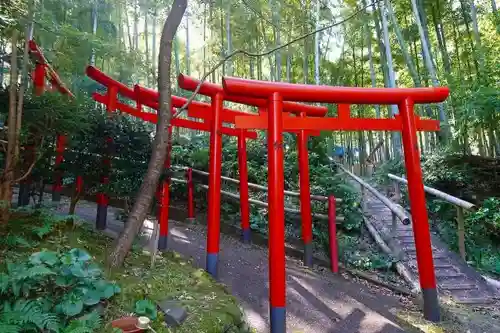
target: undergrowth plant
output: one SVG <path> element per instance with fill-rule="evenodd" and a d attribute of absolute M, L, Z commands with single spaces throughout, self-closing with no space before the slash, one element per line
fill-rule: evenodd
<path fill-rule="evenodd" d="M 57 249 L 53 251 L 43 249 L 19 260 L 15 258 L 21 256 L 23 251 L 36 247 L 50 235 L 63 235 L 71 218 L 56 216 L 45 210 L 19 209 L 13 213 L 12 218 L 0 231 L 0 252 L 9 258 L 0 268 L 0 333 L 19 332 L 45 332 L 78 333 L 93 332 L 102 325 L 98 310 L 112 297 L 121 291 L 118 286 L 104 279 L 102 270 L 93 262 L 91 257 L 86 251 L 76 248 L 66 251 L 62 245 L 55 244 Z M 20 253 L 15 253 L 10 249 L 21 249 Z"/>
<path fill-rule="evenodd" d="M 91 257 L 86 251 L 75 248 L 67 252 L 61 253 L 46 250 L 32 254 L 27 260 L 14 263 L 9 261 L 6 265 L 6 272 L 0 274 L 0 332 L 55 332 L 74 333 L 91 332 L 100 325 L 99 315 L 94 313 L 99 304 L 120 292 L 120 287 L 103 279 L 103 271 L 91 261 Z"/>

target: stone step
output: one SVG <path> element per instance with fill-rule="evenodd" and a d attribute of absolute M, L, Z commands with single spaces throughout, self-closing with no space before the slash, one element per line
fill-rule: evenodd
<path fill-rule="evenodd" d="M 436 270 L 435 275 L 437 279 L 442 280 L 446 280 L 449 278 L 460 278 L 465 279 L 468 277 L 462 273 L 455 271 L 447 272 L 449 271 L 441 272 Z"/>
<path fill-rule="evenodd" d="M 455 275 L 460 273 L 461 274 L 459 271 L 452 266 L 453 267 L 447 268 L 435 268 L 436 277 L 437 276 L 455 276 Z"/>
<path fill-rule="evenodd" d="M 438 284 L 438 287 L 441 289 L 451 291 L 461 290 L 465 290 L 478 289 L 478 288 L 475 284 L 469 283 L 456 284 L 454 283 L 441 283 L 443 284 Z"/>
<path fill-rule="evenodd" d="M 450 268 L 455 267 L 449 263 L 434 263 L 434 265 L 435 269 L 442 268 Z"/>
<path fill-rule="evenodd" d="M 490 304 L 494 302 L 494 299 L 490 298 L 492 297 L 483 296 L 485 297 L 470 298 L 472 297 L 466 298 L 462 298 L 454 297 L 456 303 L 461 304 L 469 305 L 473 305 Z"/>

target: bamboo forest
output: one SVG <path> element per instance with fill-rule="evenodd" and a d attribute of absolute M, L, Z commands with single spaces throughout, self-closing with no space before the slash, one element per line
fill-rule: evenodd
<path fill-rule="evenodd" d="M 179 333 L 330 333 L 500 333 L 500 15 L 497 0 L 0 0 L 0 333 L 174 332 Z"/>

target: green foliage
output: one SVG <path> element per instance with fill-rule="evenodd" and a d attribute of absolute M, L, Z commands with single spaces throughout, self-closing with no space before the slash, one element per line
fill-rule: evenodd
<path fill-rule="evenodd" d="M 101 269 L 93 262 L 91 256 L 86 251 L 75 248 L 67 252 L 56 252 L 45 250 L 33 253 L 27 260 L 14 263 L 7 262 L 5 272 L 0 273 L 0 331 L 10 330 L 16 332 L 46 332 L 79 333 L 92 332 L 101 326 L 99 314 L 93 311 L 94 307 L 103 300 L 109 299 L 120 292 L 120 288 L 116 285 L 105 280 Z"/>
<path fill-rule="evenodd" d="M 135 313 L 140 316 L 145 316 L 151 319 L 152 320 L 156 320 L 157 316 L 157 308 L 155 304 L 150 300 L 144 299 L 146 300 L 140 300 L 135 303 Z"/>

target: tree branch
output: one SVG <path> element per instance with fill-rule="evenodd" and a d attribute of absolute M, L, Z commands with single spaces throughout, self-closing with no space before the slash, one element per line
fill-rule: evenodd
<path fill-rule="evenodd" d="M 254 53 L 242 49 L 238 49 L 232 52 L 219 61 L 217 64 L 204 74 L 196 88 L 183 106 L 177 110 L 175 114 L 172 115 L 172 118 L 176 118 L 183 112 L 187 110 L 187 108 L 197 95 L 204 81 L 221 66 L 227 61 L 233 57 L 240 54 L 246 55 L 248 57 L 261 57 L 269 55 L 275 52 L 315 34 L 345 23 L 364 11 L 369 7 L 384 0 L 376 0 L 371 3 L 357 10 L 346 18 L 338 22 L 333 23 L 299 36 L 285 43 L 268 50 L 261 53 Z"/>
<path fill-rule="evenodd" d="M 13 184 L 18 183 L 26 179 L 31 173 L 34 167 L 39 160 L 42 155 L 43 154 L 36 154 L 39 155 L 35 157 L 32 162 L 28 169 L 24 175 L 17 179 L 16 179 L 12 182 Z M 45 136 L 42 136 L 40 141 L 39 147 L 40 149 L 43 145 Z"/>

